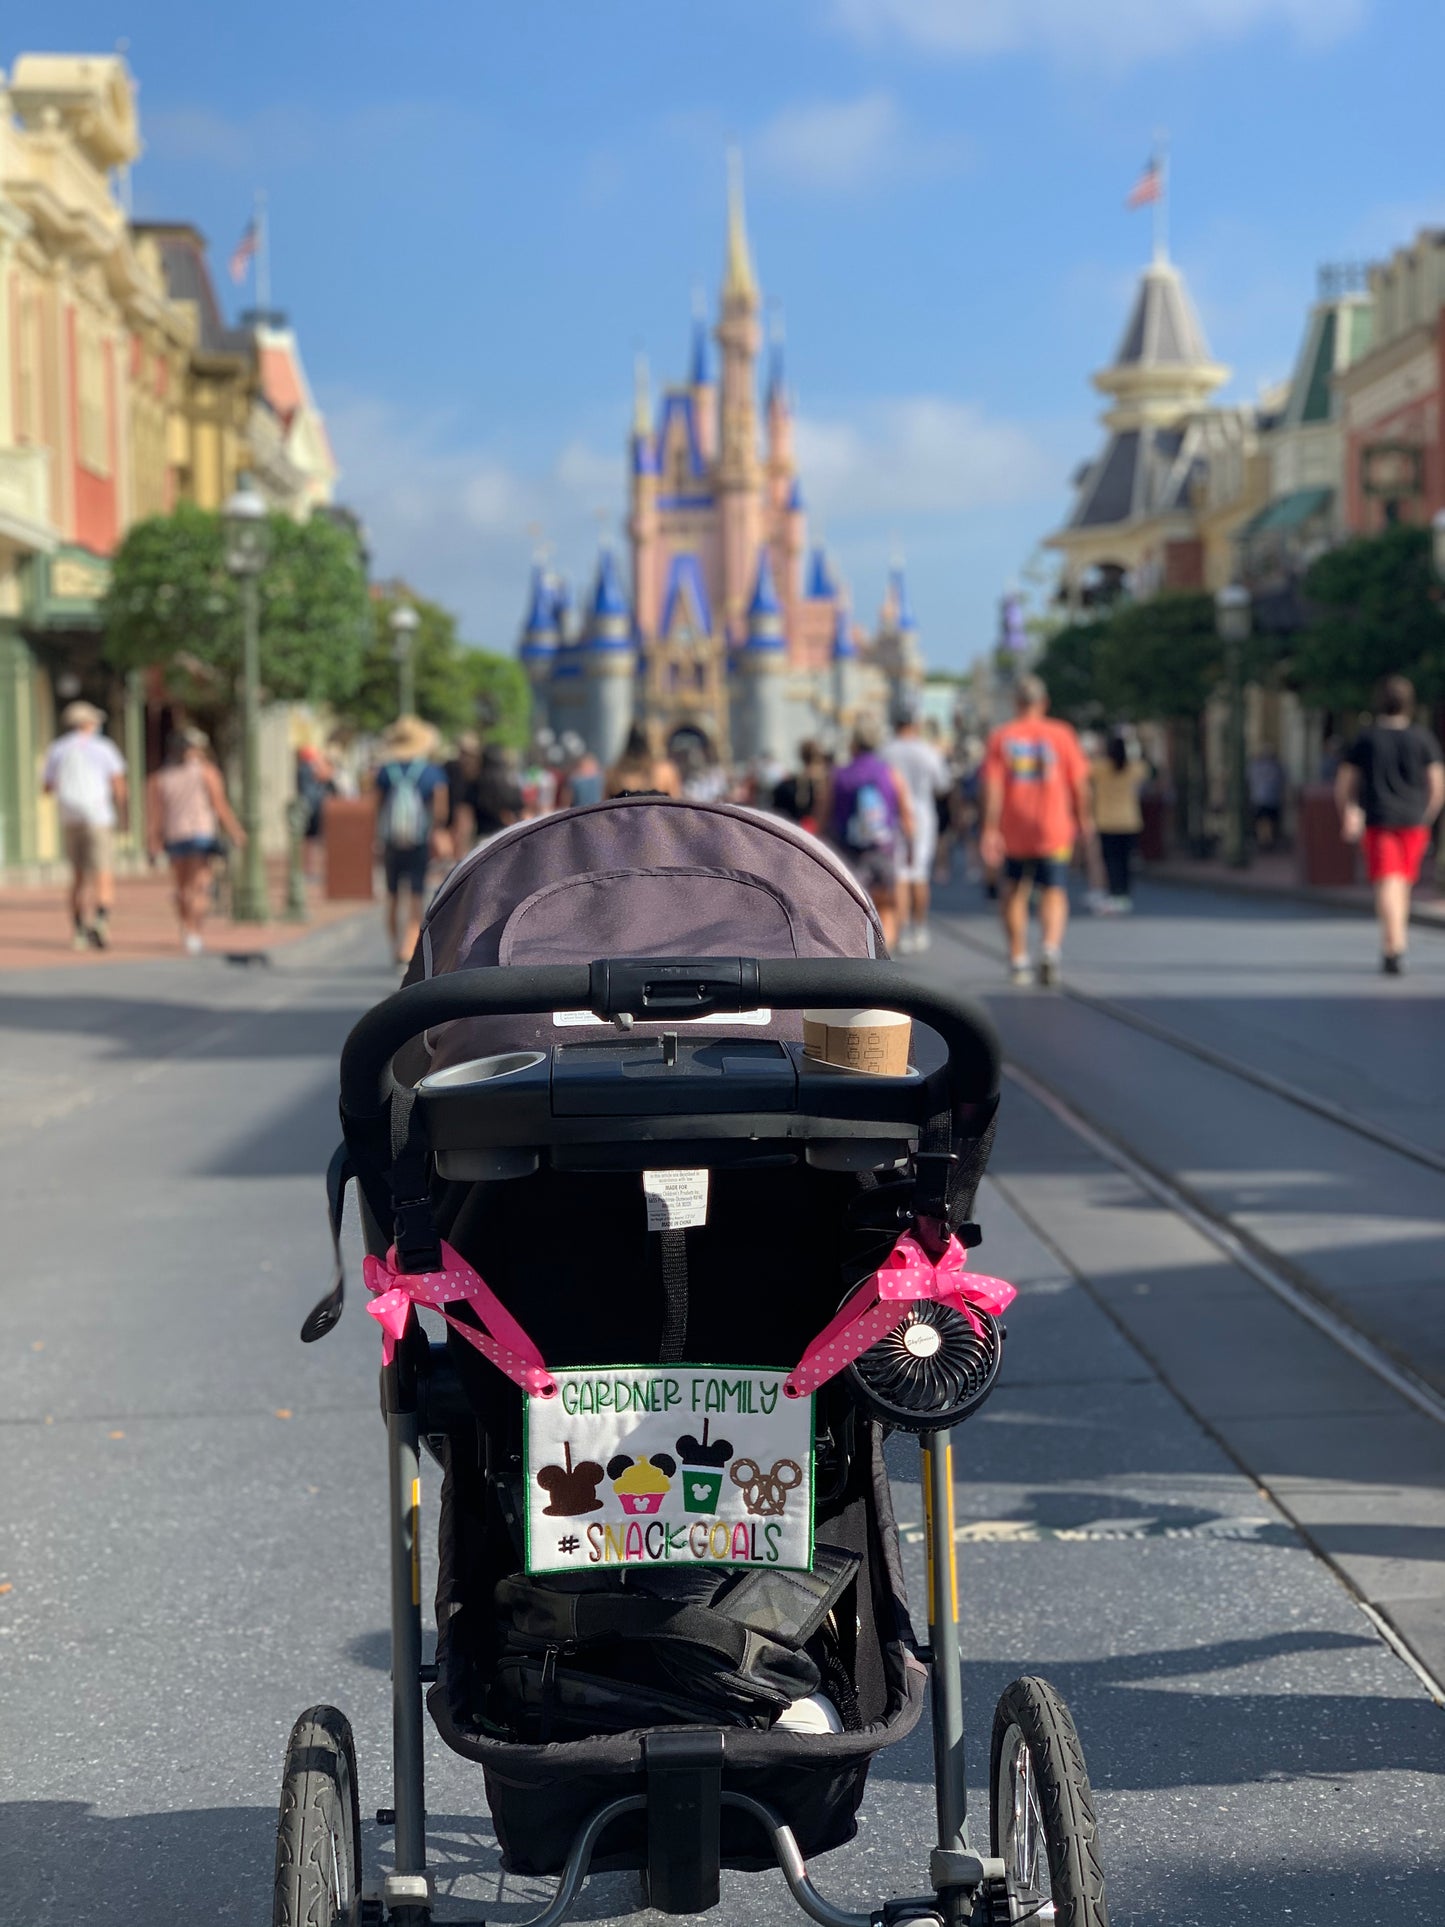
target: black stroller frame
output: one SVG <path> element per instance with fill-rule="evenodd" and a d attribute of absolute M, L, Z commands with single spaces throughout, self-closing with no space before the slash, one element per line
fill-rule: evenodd
<path fill-rule="evenodd" d="M 906 1920 L 973 1927 L 1067 1916 L 1073 1927 L 1107 1927 L 1087 1783 L 1068 1711 L 1043 1681 L 1017 1680 L 1001 1702 L 993 1737 L 993 1815 L 989 1851 L 970 1832 L 966 1781 L 950 1429 L 913 1427 L 921 1444 L 929 1645 L 915 1650 L 929 1670 L 937 1835 L 927 1862 L 927 1893 L 885 1900 L 867 1914 L 836 1907 L 813 1885 L 793 1831 L 765 1802 L 723 1784 L 728 1733 L 712 1726 L 661 1727 L 643 1733 L 644 1789 L 600 1804 L 573 1837 L 554 1898 L 525 1927 L 561 1927 L 610 1828 L 627 1816 L 645 1816 L 645 1902 L 668 1914 L 702 1913 L 719 1902 L 720 1816 L 726 1808 L 755 1822 L 799 1907 L 821 1927 L 891 1927 Z M 928 1075 L 910 1075 L 913 1190 L 897 1221 L 946 1240 L 948 1179 L 957 1159 L 926 1126 L 943 1104 L 985 1138 L 998 1102 L 1001 1052 L 990 1020 L 970 1001 L 878 960 L 665 959 L 464 969 L 411 984 L 360 1019 L 343 1049 L 340 1096 L 345 1141 L 331 1172 L 333 1223 L 338 1226 L 347 1154 L 358 1184 L 369 1248 L 384 1252 L 390 1220 L 402 1270 L 423 1271 L 438 1260 L 422 1182 L 401 1177 L 411 1147 L 394 1136 L 395 1055 L 425 1031 L 455 1019 L 584 1011 L 616 1028 L 755 1010 L 881 1006 L 911 1015 L 943 1041 Z M 467 1413 L 466 1398 L 445 1346 L 420 1341 L 398 1347 L 381 1375 L 389 1461 L 393 1798 L 377 1819 L 394 1827 L 394 1868 L 368 1896 L 345 1868 L 340 1833 L 358 1823 L 354 1754 L 345 1718 L 326 1707 L 298 1721 L 283 1799 L 275 1919 L 425 1926 L 431 1920 L 423 1761 L 423 1695 L 438 1669 L 423 1663 L 419 1523 L 421 1446 Z M 862 1092 L 884 1080 L 839 1074 L 836 1085 L 845 1135 L 865 1136 L 884 1101 Z M 287 1812 L 314 1796 L 318 1761 L 332 1797 L 329 1857 Z M 318 1864 L 331 1910 L 297 1902 L 306 1885 L 281 1874 L 298 1857 Z M 309 1317 L 302 1337 L 321 1337 L 341 1316 L 340 1256 L 332 1293 Z M 1051 1789 L 1066 1782 L 1069 1799 L 1061 1821 Z M 1081 1864 L 1084 1906 L 1068 1905 Z M 662 1140 L 670 1120 L 653 1120 Z"/>

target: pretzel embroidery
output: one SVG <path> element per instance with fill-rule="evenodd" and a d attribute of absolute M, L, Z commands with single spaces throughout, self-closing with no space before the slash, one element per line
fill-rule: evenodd
<path fill-rule="evenodd" d="M 802 1469 L 795 1460 L 784 1458 L 774 1462 L 770 1472 L 764 1472 L 752 1458 L 739 1458 L 733 1462 L 729 1475 L 733 1483 L 741 1489 L 744 1505 L 749 1514 L 758 1517 L 780 1516 L 784 1511 L 787 1493 L 800 1485 L 803 1479 Z"/>

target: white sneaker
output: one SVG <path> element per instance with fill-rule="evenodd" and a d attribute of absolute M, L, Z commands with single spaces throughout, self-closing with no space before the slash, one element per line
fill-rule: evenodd
<path fill-rule="evenodd" d="M 204 942 L 200 934 L 192 932 L 185 935 L 183 945 L 186 954 L 190 956 L 198 956 L 204 953 Z"/>
<path fill-rule="evenodd" d="M 1060 975 L 1060 957 L 1057 950 L 1046 950 L 1041 953 L 1039 969 L 1039 983 L 1047 987 L 1058 985 Z"/>
<path fill-rule="evenodd" d="M 916 937 L 912 926 L 907 926 L 900 933 L 897 948 L 897 954 L 901 956 L 913 954 L 918 948 Z"/>
<path fill-rule="evenodd" d="M 1031 985 L 1034 980 L 1033 966 L 1029 958 L 1011 959 L 1010 968 L 1011 981 L 1016 985 Z"/>
<path fill-rule="evenodd" d="M 931 946 L 931 932 L 928 926 L 924 924 L 915 927 L 914 948 L 916 952 L 926 952 Z"/>

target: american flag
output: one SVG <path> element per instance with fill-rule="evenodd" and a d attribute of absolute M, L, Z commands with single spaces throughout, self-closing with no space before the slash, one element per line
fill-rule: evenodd
<path fill-rule="evenodd" d="M 232 281 L 238 285 L 245 281 L 248 266 L 257 253 L 258 243 L 257 220 L 253 217 L 246 226 L 229 260 L 229 270 Z"/>
<path fill-rule="evenodd" d="M 1126 199 L 1126 208 L 1134 209 L 1157 202 L 1161 198 L 1163 183 L 1161 165 L 1157 157 L 1151 157 Z"/>

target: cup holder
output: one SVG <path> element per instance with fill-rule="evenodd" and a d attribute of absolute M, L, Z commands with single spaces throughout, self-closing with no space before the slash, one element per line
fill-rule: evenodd
<path fill-rule="evenodd" d="M 541 1065 L 546 1061 L 547 1052 L 539 1050 L 518 1050 L 470 1060 L 430 1074 L 422 1080 L 421 1088 L 425 1091 L 455 1091 L 513 1076 Z"/>

